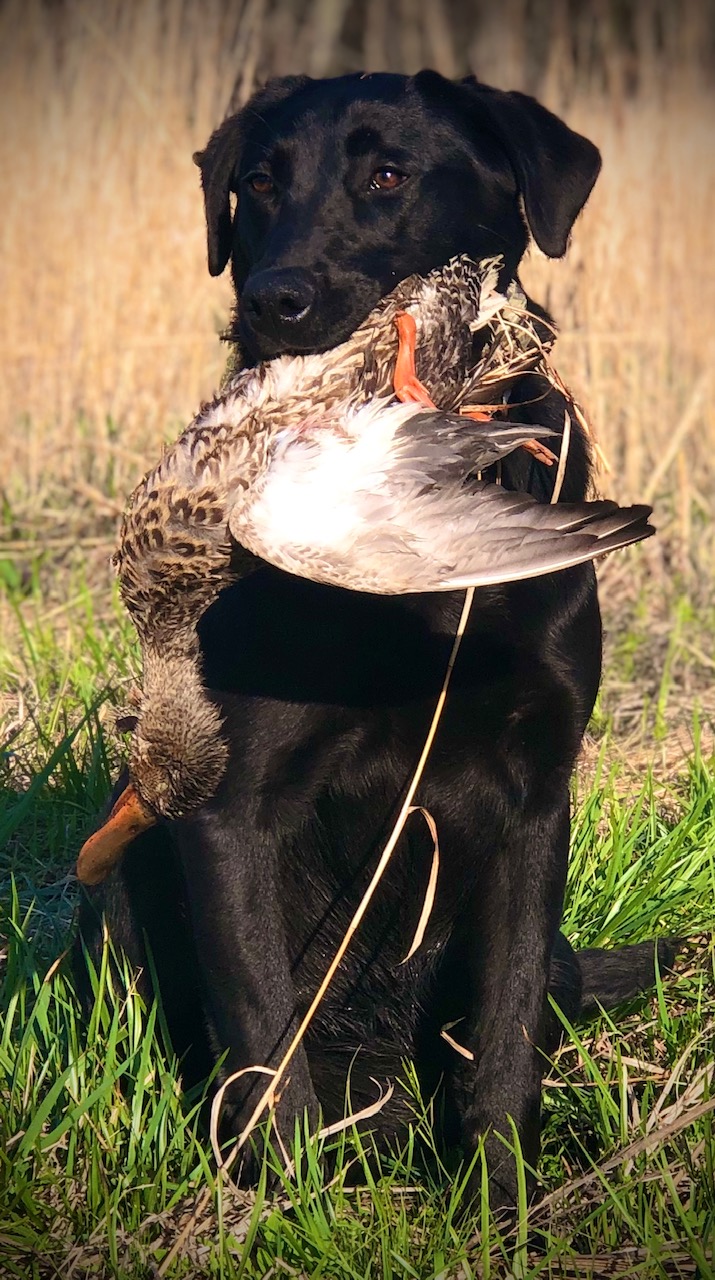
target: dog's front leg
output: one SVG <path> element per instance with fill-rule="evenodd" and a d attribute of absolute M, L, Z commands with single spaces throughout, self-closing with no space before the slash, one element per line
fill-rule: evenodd
<path fill-rule="evenodd" d="M 465 1027 L 454 1033 L 474 1055 L 473 1061 L 462 1060 L 454 1067 L 454 1096 L 467 1155 L 476 1150 L 480 1136 L 487 1134 L 485 1148 L 489 1172 L 492 1208 L 513 1208 L 517 1203 L 517 1164 L 503 1140 L 514 1146 L 514 1135 L 508 1117 L 514 1122 L 525 1163 L 535 1169 L 539 1153 L 541 1080 L 549 1031 L 547 996 L 550 959 L 560 921 L 568 855 L 569 801 L 565 785 L 562 799 L 547 812 L 512 817 L 506 837 L 495 851 L 474 907 L 479 920 L 469 957 L 472 1003 Z M 527 1190 L 532 1193 L 535 1179 L 527 1167 Z M 473 1178 L 475 1192 L 480 1185 L 480 1169 L 475 1167 Z"/>
<path fill-rule="evenodd" d="M 207 1020 L 217 1055 L 225 1054 L 219 1081 L 249 1067 L 277 1067 L 297 1026 L 296 1004 L 277 882 L 278 843 L 244 813 L 240 829 L 207 813 L 194 824 L 182 824 L 180 841 L 198 956 L 204 986 Z M 318 1117 L 318 1105 L 303 1046 L 299 1047 L 277 1089 L 278 1102 L 274 1119 L 281 1139 L 288 1145 L 293 1137 L 295 1117 L 307 1111 L 313 1123 Z M 225 1140 L 239 1137 L 248 1124 L 259 1098 L 271 1080 L 265 1073 L 247 1072 L 226 1089 L 221 1110 L 220 1137 Z M 248 1144 L 244 1150 L 241 1181 L 255 1180 L 258 1167 Z"/>

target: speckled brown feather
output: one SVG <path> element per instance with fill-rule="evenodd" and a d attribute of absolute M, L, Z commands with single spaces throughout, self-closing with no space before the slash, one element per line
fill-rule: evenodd
<path fill-rule="evenodd" d="M 115 559 L 123 600 L 136 626 L 143 653 L 143 679 L 129 768 L 142 804 L 161 816 L 176 817 L 192 810 L 214 794 L 225 767 L 227 753 L 218 712 L 203 688 L 196 625 L 223 588 L 256 565 L 257 559 L 229 536 L 229 528 L 247 533 L 238 539 L 262 555 L 277 542 L 269 521 L 269 539 L 250 539 L 250 513 L 287 431 L 292 440 L 338 441 L 352 415 L 363 410 L 380 414 L 382 405 L 416 413 L 419 407 L 395 405 L 393 382 L 398 343 L 396 318 L 407 311 L 415 317 L 419 334 L 415 371 L 442 412 L 472 403 L 500 403 L 509 382 L 544 359 L 544 331 L 525 311 L 522 292 L 512 283 L 505 298 L 496 292 L 499 259 L 477 264 L 463 256 L 425 277 L 411 276 L 381 302 L 347 342 L 325 353 L 279 358 L 259 367 L 235 372 L 130 496 Z M 465 454 L 474 447 L 475 470 L 489 430 L 478 431 L 463 418 L 448 426 Z M 509 452 L 534 430 L 493 423 L 497 449 Z M 340 581 L 341 567 L 354 568 L 337 554 L 332 567 L 329 548 L 315 571 L 319 580 Z M 376 581 L 373 564 L 344 581 L 360 589 Z M 292 546 L 289 567 L 313 577 L 313 561 L 304 565 Z M 407 449 L 404 464 L 408 475 L 424 464 L 425 453 L 412 460 Z M 377 552 L 391 554 L 389 530 L 383 530 Z M 369 542 L 370 501 L 362 518 Z M 404 571 L 398 590 L 414 589 Z"/>
<path fill-rule="evenodd" d="M 311 416 L 328 420 L 346 401 L 355 406 L 393 395 L 392 379 L 397 348 L 396 315 L 408 309 L 419 316 L 418 374 L 439 406 L 453 408 L 472 380 L 467 377 L 476 344 L 469 327 L 478 317 L 485 279 L 496 281 L 494 263 L 477 265 L 463 257 L 427 277 L 409 277 L 381 302 L 345 344 L 317 356 L 281 358 L 267 365 L 235 373 L 131 494 L 114 559 L 123 599 L 137 629 L 143 652 L 143 683 L 129 767 L 141 798 L 158 813 L 171 818 L 194 808 L 214 792 L 224 768 L 226 752 L 219 717 L 201 683 L 196 623 L 224 587 L 256 565 L 255 558 L 229 538 L 228 517 L 241 493 L 250 490 L 266 466 L 272 442 L 286 426 L 295 426 Z M 539 357 L 535 346 L 529 355 L 532 363 Z"/>
<path fill-rule="evenodd" d="M 398 285 L 344 344 L 318 356 L 289 358 L 290 374 L 278 397 L 268 394 L 272 364 L 238 372 L 215 400 L 209 403 L 131 495 L 114 560 L 120 580 L 122 596 L 143 642 L 152 639 L 181 654 L 195 645 L 192 635 L 196 621 L 224 586 L 251 567 L 255 559 L 232 545 L 227 532 L 228 511 L 241 489 L 249 490 L 265 467 L 272 441 L 285 426 L 294 426 L 313 412 L 328 421 L 333 410 L 348 401 L 354 406 L 392 395 L 392 378 L 397 347 L 396 316 L 407 309 L 419 314 L 420 338 L 417 354 L 417 373 L 440 408 L 449 410 L 476 398 L 499 333 L 493 331 L 487 348 L 474 365 L 474 340 L 469 327 L 479 314 L 484 280 L 496 280 L 496 270 L 491 262 L 477 266 L 467 258 L 458 258 L 426 277 L 412 276 Z M 527 329 L 518 373 L 538 363 L 541 352 L 533 325 Z"/>
<path fill-rule="evenodd" d="M 114 558 L 123 598 L 143 643 L 152 640 L 180 654 L 193 647 L 192 633 L 197 620 L 220 591 L 244 566 L 234 560 L 227 528 L 228 506 L 237 490 L 250 487 L 266 463 L 271 437 L 287 424 L 298 422 L 314 401 L 324 414 L 351 396 L 357 401 L 390 394 L 391 367 L 398 347 L 393 316 L 424 287 L 424 281 L 414 277 L 402 283 L 391 297 L 379 306 L 348 342 L 316 359 L 294 358 L 295 386 L 277 402 L 263 401 L 260 413 L 247 410 L 238 422 L 221 422 L 222 412 L 232 405 L 260 392 L 268 376 L 266 368 L 238 372 L 220 395 L 202 409 L 201 413 L 133 492 L 121 528 L 119 546 Z M 420 371 L 427 377 L 426 356 L 420 351 Z M 466 330 L 463 320 L 460 329 L 463 346 Z M 300 377 L 308 365 L 309 378 Z M 253 558 L 246 555 L 245 568 Z M 455 307 L 448 295 L 449 310 Z"/>

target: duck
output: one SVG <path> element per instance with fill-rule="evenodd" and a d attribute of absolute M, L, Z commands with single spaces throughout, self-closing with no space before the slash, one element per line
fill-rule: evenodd
<path fill-rule="evenodd" d="M 326 352 L 278 357 L 255 367 L 236 371 L 130 495 L 114 558 L 122 598 L 137 631 L 142 653 L 142 685 L 126 723 L 132 730 L 128 783 L 104 825 L 80 850 L 76 875 L 88 885 L 102 880 L 137 833 L 159 821 L 183 818 L 213 798 L 228 763 L 220 713 L 203 685 L 197 623 L 222 590 L 263 562 L 328 585 L 381 594 L 448 591 L 506 583 L 564 569 L 651 536 L 650 506 L 620 507 L 610 500 L 548 505 L 494 483 L 491 468 L 519 448 L 547 467 L 555 463 L 552 429 L 508 420 L 507 389 L 516 378 L 543 371 L 552 337 L 544 323 L 529 313 L 518 281 L 499 291 L 500 258 L 476 263 L 463 255 L 424 276 L 410 276 L 383 299 L 347 341 Z"/>

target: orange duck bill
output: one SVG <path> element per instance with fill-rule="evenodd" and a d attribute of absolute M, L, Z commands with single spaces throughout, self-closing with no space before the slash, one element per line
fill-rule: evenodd
<path fill-rule="evenodd" d="M 120 795 L 103 826 L 88 839 L 81 848 L 76 865 L 76 874 L 79 881 L 86 885 L 96 885 L 104 880 L 119 860 L 128 844 L 138 835 L 158 821 L 157 817 L 141 799 L 131 782 Z"/>

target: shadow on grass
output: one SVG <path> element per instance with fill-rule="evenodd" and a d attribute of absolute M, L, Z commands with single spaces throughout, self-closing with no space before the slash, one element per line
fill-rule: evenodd
<path fill-rule="evenodd" d="M 50 957 L 64 944 L 76 897 L 74 867 L 79 847 L 96 822 L 110 792 L 113 763 L 95 705 L 53 746 L 37 734 L 28 745 L 28 730 L 24 729 L 25 744 L 12 743 L 2 752 L 0 774 L 0 901 L 9 902 L 11 884 L 21 906 L 34 904 L 35 927 L 44 957 Z"/>

